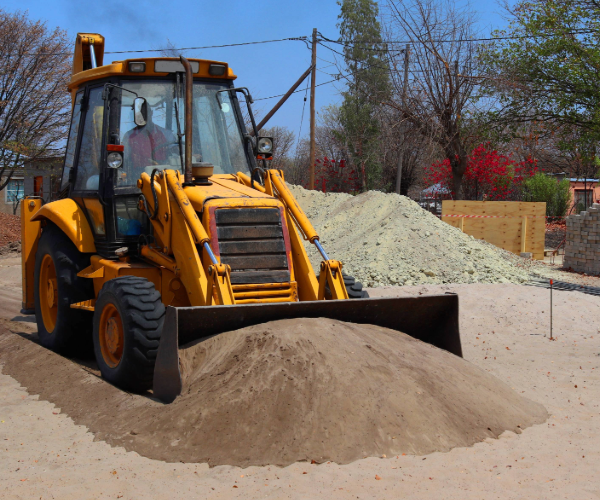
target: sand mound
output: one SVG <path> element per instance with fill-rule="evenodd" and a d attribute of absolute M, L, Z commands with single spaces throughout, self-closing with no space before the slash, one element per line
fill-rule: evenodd
<path fill-rule="evenodd" d="M 343 464 L 368 456 L 429 453 L 472 444 L 509 430 L 515 431 L 547 419 L 544 407 L 520 396 L 496 378 L 464 360 L 399 333 L 379 327 L 345 323 L 327 319 L 302 319 L 272 322 L 222 334 L 182 350 L 182 365 L 185 376 L 184 394 L 172 404 L 164 406 L 148 398 L 123 393 L 76 365 L 16 335 L 2 335 L 0 345 L 5 372 L 17 379 L 28 391 L 56 404 L 76 422 L 87 426 L 98 438 L 154 459 L 244 466 L 271 464 L 284 466 L 300 460 L 332 461 Z"/>
<path fill-rule="evenodd" d="M 522 283 L 537 275 L 560 278 L 540 263 L 519 257 L 481 240 L 477 240 L 444 222 L 408 198 L 392 193 L 369 191 L 356 196 L 344 193 L 326 193 L 306 190 L 298 186 L 289 187 L 319 233 L 322 242 L 329 256 L 344 263 L 345 271 L 354 276 L 366 286 L 460 283 Z M 321 258 L 313 245 L 306 244 L 314 269 L 318 272 Z"/>

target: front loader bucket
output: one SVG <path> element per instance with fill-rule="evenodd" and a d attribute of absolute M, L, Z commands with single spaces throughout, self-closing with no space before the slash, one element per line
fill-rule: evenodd
<path fill-rule="evenodd" d="M 170 403 L 181 393 L 182 385 L 178 348 L 185 344 L 221 333 L 271 321 L 295 318 L 328 318 L 354 323 L 375 325 L 399 331 L 462 357 L 459 329 L 458 296 L 454 294 L 413 297 L 314 301 L 304 302 L 248 304 L 244 305 L 167 308 L 164 324 L 155 366 L 153 390 L 155 397 L 166 403 Z"/>

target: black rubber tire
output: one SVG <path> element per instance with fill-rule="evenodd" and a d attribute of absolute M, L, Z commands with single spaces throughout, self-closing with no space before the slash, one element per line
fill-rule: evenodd
<path fill-rule="evenodd" d="M 47 223 L 42 232 L 37 248 L 34 275 L 34 291 L 35 313 L 40 343 L 45 347 L 61 354 L 80 357 L 88 357 L 91 353 L 92 313 L 85 311 L 70 308 L 70 304 L 94 298 L 93 282 L 89 279 L 78 277 L 76 274 L 90 265 L 90 255 L 79 252 L 70 239 L 55 225 L 51 223 Z M 49 255 L 52 259 L 56 271 L 57 289 L 57 315 L 55 327 L 52 332 L 48 332 L 44 324 L 40 307 L 40 288 L 39 284 L 41 263 L 45 255 Z"/>
<path fill-rule="evenodd" d="M 368 292 L 364 290 L 362 283 L 356 281 L 354 277 L 342 273 L 347 292 L 350 299 L 354 299 L 369 298 Z M 325 299 L 331 299 L 331 293 L 328 285 L 326 283 L 325 292 Z"/>
<path fill-rule="evenodd" d="M 109 382 L 125 390 L 135 392 L 144 392 L 152 387 L 154 367 L 164 320 L 165 310 L 160 294 L 155 288 L 153 283 L 144 278 L 132 276 L 124 276 L 110 280 L 104 284 L 99 294 L 96 304 L 93 323 L 93 338 L 96 360 L 102 375 Z M 123 352 L 119 363 L 114 367 L 109 366 L 104 359 L 100 346 L 99 333 L 102 310 L 108 303 L 112 303 L 118 311 L 122 321 L 124 338 Z"/>
<path fill-rule="evenodd" d="M 356 281 L 354 277 L 347 275 L 343 275 L 344 281 L 350 299 L 354 299 L 369 298 L 368 292 L 364 290 L 362 283 Z"/>

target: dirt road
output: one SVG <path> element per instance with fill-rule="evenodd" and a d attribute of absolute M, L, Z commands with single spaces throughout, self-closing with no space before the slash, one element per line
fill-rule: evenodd
<path fill-rule="evenodd" d="M 466 359 L 508 383 L 517 392 L 544 405 L 551 416 L 547 422 L 524 430 L 522 434 L 505 433 L 498 439 L 489 439 L 473 446 L 424 456 L 399 456 L 363 459 L 346 465 L 296 463 L 284 468 L 270 467 L 239 468 L 153 461 L 98 440 L 51 404 L 31 395 L 8 375 L 0 375 L 0 498 L 102 499 L 107 498 L 326 498 L 330 499 L 401 498 L 445 498 L 450 499 L 505 498 L 600 498 L 600 480 L 597 472 L 600 459 L 600 336 L 596 322 L 600 314 L 600 299 L 573 292 L 555 292 L 555 341 L 548 340 L 549 291 L 514 285 L 463 285 L 372 289 L 372 296 L 457 291 L 461 302 L 461 331 Z M 18 262 L 0 260 L 0 311 L 3 325 L 14 331 L 33 331 L 35 324 L 11 321 L 19 318 L 20 296 Z"/>

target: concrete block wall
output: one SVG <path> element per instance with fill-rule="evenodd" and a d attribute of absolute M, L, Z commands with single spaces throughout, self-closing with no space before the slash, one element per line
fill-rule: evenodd
<path fill-rule="evenodd" d="M 563 267 L 570 268 L 578 272 L 583 272 L 587 274 L 600 275 L 600 204 L 594 204 L 592 207 L 578 215 L 572 215 L 566 218 L 566 242 Z"/>

